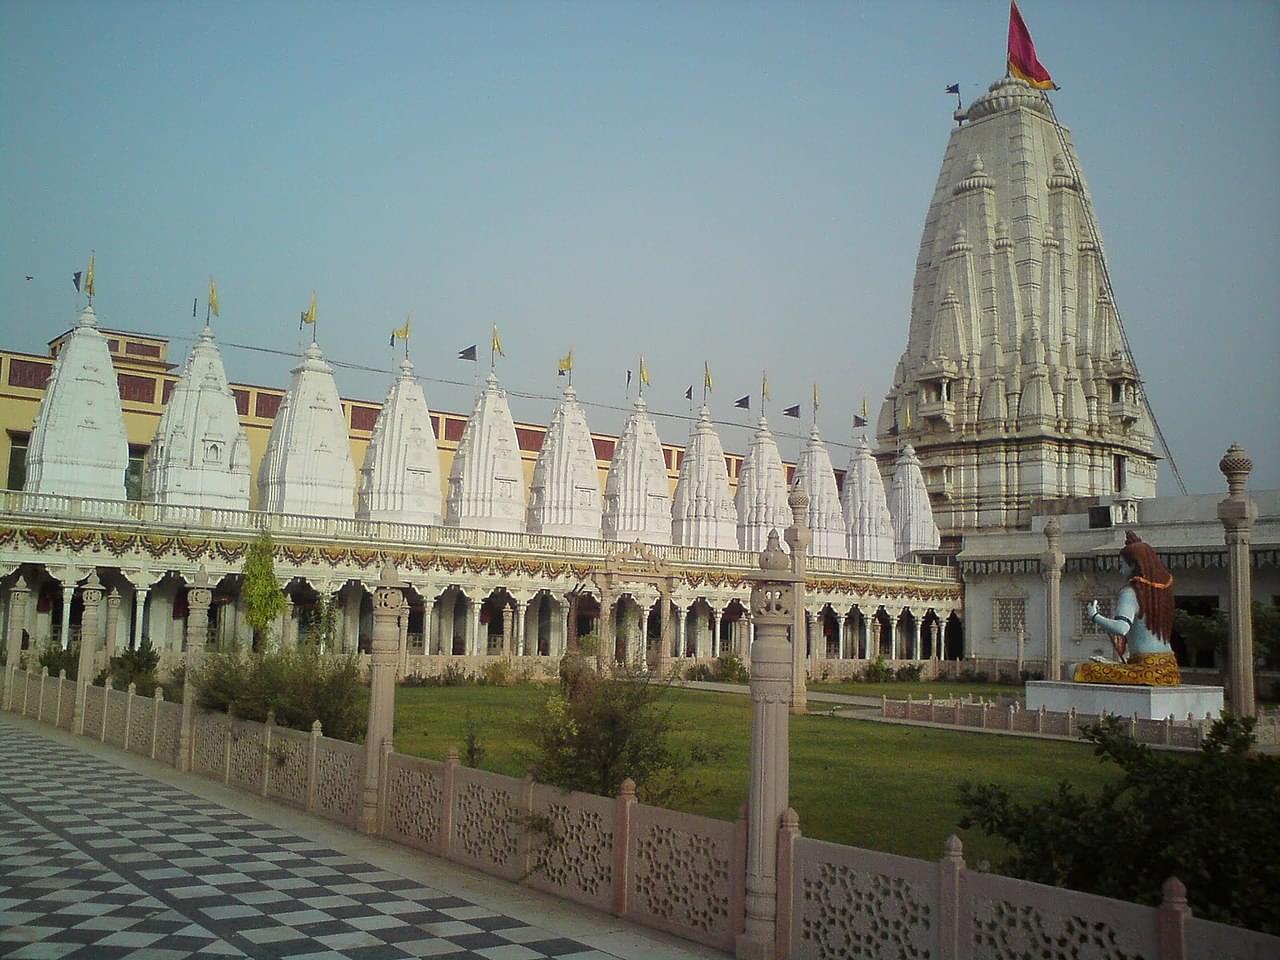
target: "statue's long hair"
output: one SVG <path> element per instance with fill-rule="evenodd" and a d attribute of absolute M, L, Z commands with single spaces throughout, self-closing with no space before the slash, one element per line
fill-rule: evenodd
<path fill-rule="evenodd" d="M 1120 555 L 1135 567 L 1135 574 L 1129 581 L 1137 596 L 1139 611 L 1149 631 L 1168 644 L 1171 640 L 1174 616 L 1173 578 L 1152 547 L 1130 530 L 1126 534 L 1126 541 Z"/>

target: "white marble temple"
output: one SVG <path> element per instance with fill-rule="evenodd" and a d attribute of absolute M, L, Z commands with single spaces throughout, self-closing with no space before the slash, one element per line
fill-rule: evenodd
<path fill-rule="evenodd" d="M 525 530 L 525 486 L 522 460 L 508 401 L 495 373 L 490 371 L 467 424 L 453 460 L 449 478 L 445 525 L 477 529 L 521 532 Z"/>
<path fill-rule="evenodd" d="M 360 474 L 357 514 L 359 518 L 427 524 L 439 524 L 442 516 L 442 485 L 440 457 L 424 390 L 414 374 L 414 365 L 407 358 L 401 361 L 374 426 Z"/>
<path fill-rule="evenodd" d="M 737 550 L 737 512 L 730 489 L 723 447 L 711 421 L 709 408 L 704 404 L 691 430 L 681 465 L 672 505 L 672 544 L 679 545 Z"/>
<path fill-rule="evenodd" d="M 595 538 L 601 537 L 602 507 L 598 465 L 584 407 L 576 400 L 576 392 L 570 384 L 564 390 L 544 436 L 542 447 L 532 475 L 527 513 L 527 528 L 530 533 Z"/>
<path fill-rule="evenodd" d="M 928 492 L 921 474 L 920 463 L 912 446 L 909 442 L 901 451 L 895 465 L 889 503 L 894 526 L 895 548 L 898 561 L 909 562 L 915 552 L 935 550 L 940 546 L 940 532 L 934 520 Z"/>
<path fill-rule="evenodd" d="M 345 415 L 340 402 L 331 366 L 325 361 L 320 347 L 314 342 L 306 348 L 298 365 L 293 369 L 290 384 L 275 417 L 259 470 L 259 507 L 270 512 L 353 518 L 354 514 L 355 472 Z"/>
<path fill-rule="evenodd" d="M 670 544 L 672 534 L 672 502 L 662 444 L 643 397 L 637 397 L 615 447 L 606 482 L 603 515 L 603 534 L 606 539 L 655 544 Z"/>
<path fill-rule="evenodd" d="M 897 560 L 892 519 L 881 474 L 866 439 L 860 436 L 855 440 L 846 472 L 841 500 L 847 531 L 847 549 L 850 559 L 892 562 Z"/>
<path fill-rule="evenodd" d="M 143 499 L 151 502 L 237 509 L 249 509 L 251 480 L 250 451 L 212 328 L 206 324 L 185 362 L 164 409 L 144 462 Z"/>
<path fill-rule="evenodd" d="M 809 437 L 797 460 L 794 483 L 810 497 L 807 518 L 812 537 L 808 553 L 813 556 L 848 558 L 847 532 L 833 466 L 816 424 L 811 427 Z"/>
<path fill-rule="evenodd" d="M 776 530 L 781 534 L 790 525 L 792 518 L 787 499 L 786 473 L 780 454 L 765 417 L 761 416 L 744 457 L 739 473 L 735 503 L 738 516 L 737 532 L 739 548 L 754 553 L 764 550 L 771 531 Z"/>
<path fill-rule="evenodd" d="M 24 491 L 38 493 L 120 500 L 125 498 L 125 472 L 128 465 L 128 446 L 117 379 L 106 340 L 97 327 L 96 315 L 91 305 L 82 310 L 77 325 L 61 347 L 40 403 L 28 445 Z"/>

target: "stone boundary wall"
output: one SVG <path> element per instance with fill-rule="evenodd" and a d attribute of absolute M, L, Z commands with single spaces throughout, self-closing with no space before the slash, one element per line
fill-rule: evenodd
<path fill-rule="evenodd" d="M 639 804 L 629 780 L 616 799 L 564 791 L 532 781 L 463 767 L 455 750 L 442 762 L 396 754 L 388 741 L 381 752 L 376 834 L 388 840 L 706 945 L 730 951 L 744 926 L 747 826 L 745 806 L 734 823 Z M 941 861 L 924 861 L 802 837 L 794 810 L 785 812 L 778 829 L 778 960 L 925 955 L 940 960 L 1010 960 L 1027 956 L 1076 956 L 1093 960 L 1188 960 L 1208 956 L 1253 960 L 1280 955 L 1280 938 L 1193 918 L 1177 880 L 1166 882 L 1161 906 L 1149 907 L 966 869 L 959 840 L 950 838 Z M 0 701 L 5 709 L 182 768 L 345 825 L 355 826 L 364 778 L 364 747 L 323 736 L 318 723 L 307 733 L 192 709 L 186 757 L 181 757 L 183 706 L 123 691 L 79 685 L 65 678 L 8 669 L 0 672 Z"/>

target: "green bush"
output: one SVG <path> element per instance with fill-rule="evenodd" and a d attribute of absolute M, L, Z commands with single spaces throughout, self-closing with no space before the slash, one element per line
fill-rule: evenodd
<path fill-rule="evenodd" d="M 482 671 L 482 683 L 486 685 L 504 687 L 513 686 L 515 681 L 510 661 L 504 659 L 491 661 L 485 664 Z"/>
<path fill-rule="evenodd" d="M 890 682 L 895 678 L 894 670 L 885 661 L 884 657 L 880 656 L 865 668 L 860 679 L 865 682 L 876 683 Z"/>
<path fill-rule="evenodd" d="M 687 681 L 706 682 L 715 680 L 716 677 L 710 665 L 703 663 L 697 663 L 686 669 L 684 679 Z"/>
<path fill-rule="evenodd" d="M 114 689 L 127 689 L 130 683 L 135 684 L 135 692 L 140 696 L 151 697 L 159 683 L 157 672 L 159 663 L 159 654 L 152 646 L 149 639 L 144 639 L 135 649 L 126 648 L 111 658 L 106 669 L 95 678 L 95 685 L 104 685 L 109 677 Z"/>
<path fill-rule="evenodd" d="M 920 680 L 923 669 L 922 665 L 916 664 L 899 666 L 894 672 L 894 679 L 898 681 L 913 682 Z"/>
<path fill-rule="evenodd" d="M 262 721 L 273 711 L 276 724 L 305 731 L 318 719 L 326 736 L 355 742 L 363 737 L 367 721 L 367 689 L 363 683 L 357 655 L 323 655 L 311 644 L 289 649 L 275 648 L 250 654 L 238 648 L 207 655 L 196 670 L 193 680 L 199 705 L 209 710 L 230 711 L 249 720 Z"/>
<path fill-rule="evenodd" d="M 722 654 L 716 661 L 714 669 L 714 679 L 720 682 L 740 684 L 748 683 L 750 678 L 749 671 L 741 659 L 736 654 Z"/>
<path fill-rule="evenodd" d="M 48 668 L 49 677 L 58 677 L 61 671 L 65 669 L 68 679 L 76 680 L 78 675 L 79 644 L 71 644 L 66 650 L 62 649 L 58 641 L 51 639 L 42 650 L 39 655 L 38 666 Z"/>

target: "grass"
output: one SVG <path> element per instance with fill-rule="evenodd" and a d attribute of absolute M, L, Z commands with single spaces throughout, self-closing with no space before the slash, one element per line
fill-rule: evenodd
<path fill-rule="evenodd" d="M 921 858 L 938 859 L 946 835 L 956 832 L 964 842 L 968 862 L 1000 857 L 1002 847 L 976 831 L 959 831 L 955 789 L 963 779 L 1000 783 L 1022 798 L 1046 794 L 1062 779 L 1084 790 L 1095 791 L 1114 774 L 1095 760 L 1088 745 L 903 726 L 812 715 L 791 719 L 791 800 L 806 836 Z M 551 688 L 525 685 L 506 688 L 473 686 L 397 689 L 396 748 L 405 753 L 441 759 L 450 747 L 461 747 L 467 710 L 478 723 L 486 752 L 482 767 L 517 777 L 525 773 L 524 730 Z M 674 688 L 668 694 L 683 745 L 701 742 L 721 748 L 719 758 L 696 771 L 701 787 L 680 806 L 688 812 L 732 820 L 747 795 L 751 703 L 747 697 Z"/>
<path fill-rule="evenodd" d="M 905 699 L 909 694 L 913 699 L 925 700 L 931 695 L 936 699 L 957 697 L 963 699 L 971 696 L 993 698 L 1000 696 L 1020 696 L 1024 690 L 1022 683 L 1017 685 L 955 681 L 890 681 L 881 683 L 857 681 L 829 681 L 808 684 L 808 691 L 874 697 L 886 696 L 892 699 Z"/>

